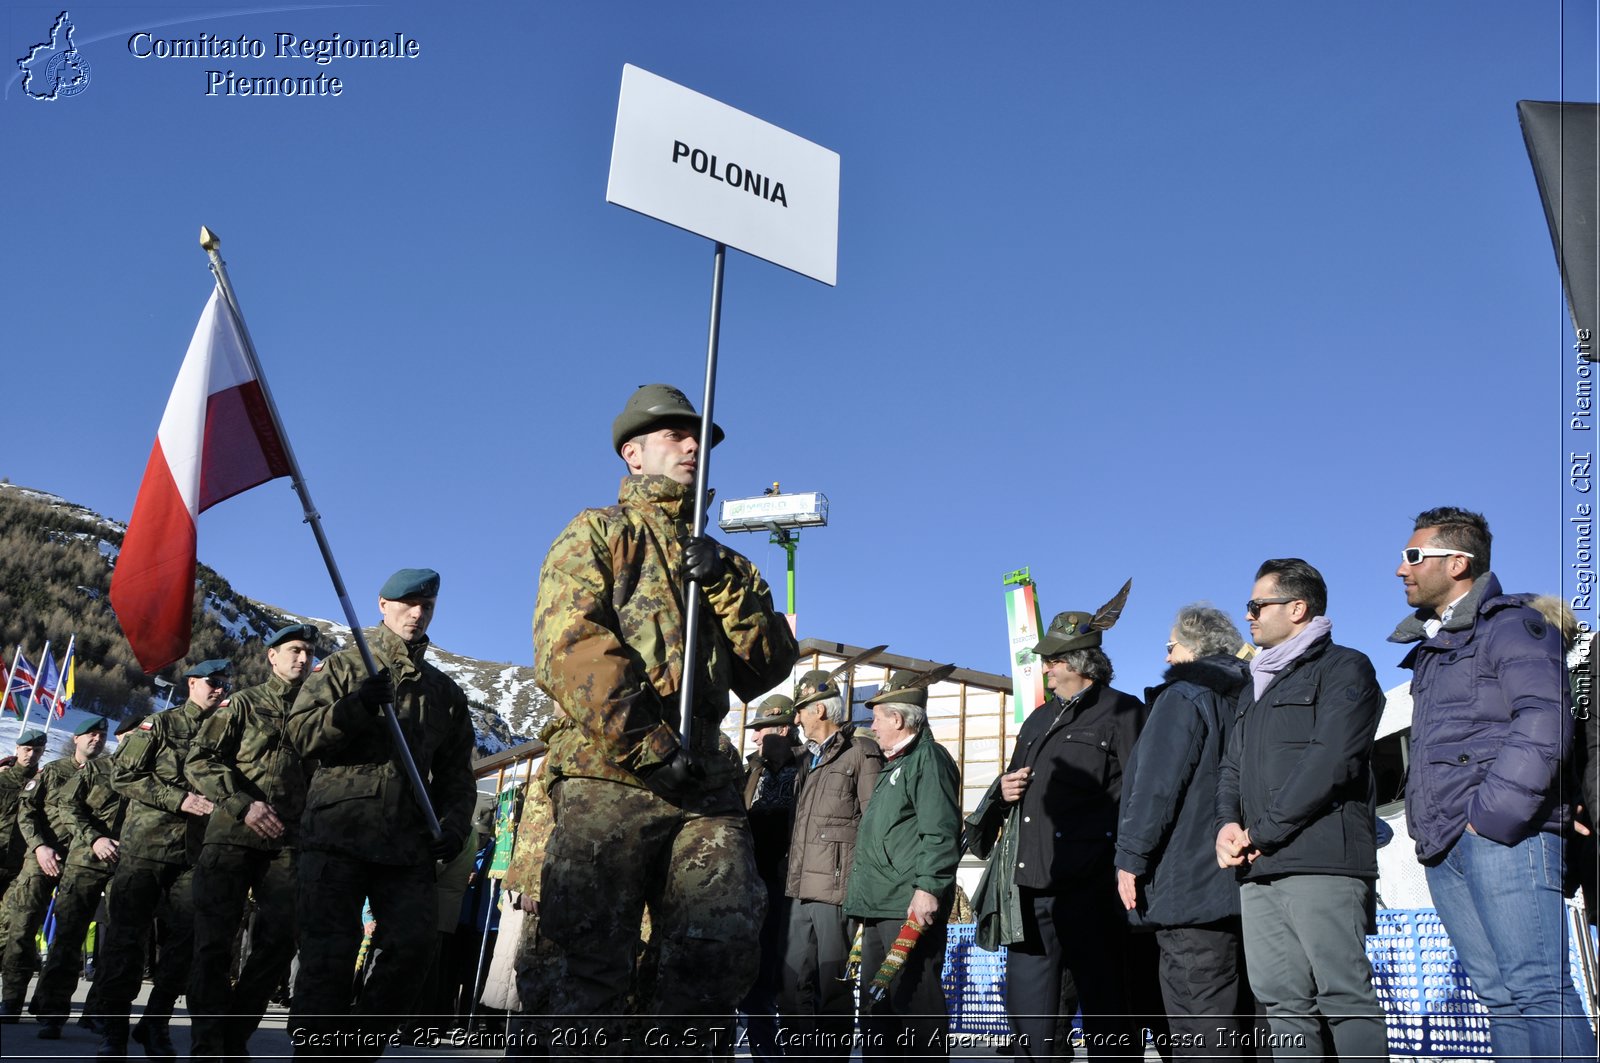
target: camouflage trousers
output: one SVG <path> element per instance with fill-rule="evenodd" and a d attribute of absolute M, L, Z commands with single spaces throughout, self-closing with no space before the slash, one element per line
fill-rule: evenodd
<path fill-rule="evenodd" d="M 603 780 L 565 777 L 552 787 L 554 825 L 544 859 L 536 956 L 545 984 L 531 984 L 525 1000 L 541 1000 L 569 1029 L 588 1031 L 588 1039 L 553 1040 L 552 1054 L 599 1056 L 618 1054 L 619 1027 L 613 1018 L 627 1012 L 642 914 L 649 905 L 656 976 L 636 1010 L 659 1019 L 653 1044 L 632 1044 L 633 1051 L 653 1056 L 731 1051 L 734 1009 L 757 977 L 758 941 L 767 895 L 756 870 L 747 819 L 742 812 L 701 813 L 682 808 L 645 789 Z"/>
<path fill-rule="evenodd" d="M 69 863 L 64 869 L 55 893 L 54 908 L 55 930 L 34 994 L 34 1010 L 40 1018 L 66 1018 L 71 1012 L 71 1000 L 82 971 L 84 942 L 105 890 L 113 875 L 113 865 L 89 866 Z"/>
<path fill-rule="evenodd" d="M 245 1043 L 257 1027 L 274 991 L 286 976 L 296 948 L 296 854 L 294 849 L 267 850 L 210 841 L 203 846 L 194 874 L 194 954 L 187 1004 L 192 1017 L 191 1056 L 196 1059 L 244 1055 Z M 248 955 L 230 991 L 230 978 L 235 944 L 246 907 L 247 895 L 253 895 L 256 903 Z"/>
<path fill-rule="evenodd" d="M 46 875 L 30 852 L 21 872 L 6 891 L 4 902 L 5 937 L 0 942 L 0 999 L 17 1005 L 22 1001 L 38 962 L 36 938 L 49 907 L 52 895 L 59 881 L 58 877 Z"/>
<path fill-rule="evenodd" d="M 299 853 L 297 908 L 300 944 L 289 1031 L 297 1056 L 337 1055 L 375 1057 L 384 1051 L 380 1037 L 412 1013 L 437 945 L 438 899 L 434 864 L 390 865 L 373 863 L 322 850 L 306 850 Z M 363 936 L 362 908 L 369 900 L 377 929 L 367 961 L 368 974 L 354 1012 L 362 1018 L 351 1021 L 356 961 Z"/>
<path fill-rule="evenodd" d="M 104 1016 L 125 1023 L 142 981 L 147 945 L 153 926 L 160 920 L 161 934 L 153 978 L 153 986 L 145 1007 L 146 1016 L 158 1018 L 170 1016 L 175 1000 L 187 989 L 193 951 L 193 868 L 184 864 L 170 864 L 125 854 L 118 861 L 108 892 L 108 926 L 96 980 Z"/>

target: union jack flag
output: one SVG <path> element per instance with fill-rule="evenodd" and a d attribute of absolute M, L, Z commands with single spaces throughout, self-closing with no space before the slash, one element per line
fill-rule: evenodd
<path fill-rule="evenodd" d="M 35 669 L 18 651 L 3 700 L 0 704 L 0 712 L 8 709 L 20 717 L 35 683 Z"/>

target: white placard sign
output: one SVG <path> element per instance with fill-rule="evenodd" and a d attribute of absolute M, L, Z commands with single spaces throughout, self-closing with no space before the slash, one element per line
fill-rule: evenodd
<path fill-rule="evenodd" d="M 782 129 L 632 65 L 624 66 L 606 200 L 731 246 L 830 285 L 836 284 L 839 175 L 839 155 Z"/>

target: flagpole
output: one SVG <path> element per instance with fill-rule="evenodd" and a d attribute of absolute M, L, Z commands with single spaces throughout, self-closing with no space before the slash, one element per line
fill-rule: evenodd
<path fill-rule="evenodd" d="M 64 711 L 60 707 L 59 697 L 65 674 L 65 668 L 58 668 L 55 687 L 51 695 L 50 707 L 46 707 L 44 734 L 48 736 L 52 717 L 58 715 L 64 717 Z M 75 642 L 75 633 L 69 637 L 69 646 L 63 658 L 67 668 L 71 666 L 71 660 Z"/>
<path fill-rule="evenodd" d="M 365 639 L 359 618 L 349 597 L 333 554 L 282 421 L 219 252 L 220 239 L 210 230 L 202 225 L 199 244 L 208 254 L 212 270 L 243 340 L 243 352 L 257 380 L 291 472 L 292 486 L 302 504 L 305 521 L 311 528 L 358 650 L 370 675 L 378 675 L 379 668 Z M 436 840 L 442 835 L 440 824 L 402 730 L 393 703 L 386 702 L 383 711 L 395 749 L 426 819 L 431 836 Z"/>
<path fill-rule="evenodd" d="M 704 534 L 707 515 L 707 488 L 714 429 L 713 411 L 726 245 L 719 241 L 715 245 L 708 347 L 696 468 L 692 536 L 698 538 Z M 687 753 L 692 733 L 697 638 L 701 600 L 699 583 L 691 578 L 686 589 L 684 654 L 680 687 L 680 743 Z"/>
<path fill-rule="evenodd" d="M 44 668 L 44 660 L 48 657 L 50 644 L 48 639 L 44 645 L 39 665 L 35 670 L 34 679 L 19 729 L 19 734 L 26 726 L 36 699 Z"/>

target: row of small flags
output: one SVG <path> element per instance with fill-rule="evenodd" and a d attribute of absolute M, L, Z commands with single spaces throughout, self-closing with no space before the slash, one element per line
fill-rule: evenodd
<path fill-rule="evenodd" d="M 25 724 L 35 705 L 39 705 L 47 715 L 52 712 L 57 718 L 65 716 L 75 692 L 74 634 L 59 664 L 51 655 L 48 640 L 43 649 L 40 666 L 36 668 L 27 659 L 19 644 L 7 673 L 3 695 L 0 699 L 0 712 L 9 711 L 17 715 Z"/>

